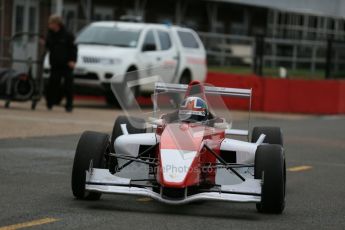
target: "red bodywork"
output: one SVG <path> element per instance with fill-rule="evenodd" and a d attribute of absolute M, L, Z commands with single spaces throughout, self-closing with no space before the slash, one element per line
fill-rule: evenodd
<path fill-rule="evenodd" d="M 175 123 L 165 124 L 157 129 L 157 133 L 160 137 L 160 143 L 156 153 L 159 164 L 156 177 L 159 184 L 164 187 L 169 188 L 184 188 L 192 186 L 209 185 L 215 184 L 216 169 L 211 167 L 206 169 L 204 166 L 210 166 L 216 164 L 216 157 L 204 147 L 205 144 L 213 150 L 216 154 L 220 155 L 220 145 L 225 137 L 225 133 L 223 129 L 218 129 L 198 123 L 183 123 L 179 122 Z M 166 181 L 163 174 L 161 151 L 165 149 L 174 150 L 195 151 L 197 152 L 183 181 L 175 182 Z M 198 82 L 191 82 L 187 91 L 186 96 L 196 95 L 206 100 L 203 86 Z M 178 153 L 170 153 L 173 154 L 180 154 Z M 176 156 L 177 159 L 180 156 Z"/>

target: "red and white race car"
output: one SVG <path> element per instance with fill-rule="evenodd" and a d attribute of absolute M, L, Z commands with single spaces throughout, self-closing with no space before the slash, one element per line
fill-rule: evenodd
<path fill-rule="evenodd" d="M 131 109 L 125 110 L 127 116 L 119 116 L 115 122 L 112 135 L 88 131 L 84 132 L 80 138 L 75 155 L 72 176 L 72 190 L 75 197 L 79 199 L 99 199 L 102 193 L 124 194 L 149 197 L 155 200 L 169 204 L 185 204 L 190 202 L 206 200 L 229 202 L 250 202 L 255 203 L 258 211 L 268 213 L 282 213 L 285 205 L 285 192 L 286 176 L 285 157 L 281 129 L 276 127 L 254 127 L 250 142 L 247 130 L 233 129 L 228 107 L 224 103 L 223 99 L 227 97 L 247 98 L 251 100 L 251 89 L 223 88 L 203 85 L 199 82 L 192 82 L 188 85 L 156 83 L 153 96 L 154 108 L 153 114 L 144 110 L 138 111 Z M 217 174 L 221 170 L 226 170 L 230 172 L 224 176 L 239 178 L 240 183 L 224 184 L 217 183 Z M 134 175 L 137 169 L 138 178 L 127 178 L 126 175 Z M 133 171 L 127 174 L 122 172 L 126 170 Z M 146 167 L 138 167 L 139 163 Z"/>

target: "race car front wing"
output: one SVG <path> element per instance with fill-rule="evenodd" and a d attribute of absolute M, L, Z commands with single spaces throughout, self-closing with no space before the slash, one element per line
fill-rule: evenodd
<path fill-rule="evenodd" d="M 184 204 L 196 201 L 205 200 L 236 202 L 250 202 L 257 203 L 261 202 L 261 180 L 253 179 L 246 179 L 243 183 L 232 185 L 222 185 L 218 188 L 214 190 L 203 190 L 199 193 L 187 196 L 187 192 L 183 199 L 170 199 L 163 197 L 161 193 L 154 192 L 149 186 L 133 184 L 131 179 L 123 178 L 110 174 L 107 169 L 90 168 L 86 173 L 86 183 L 85 187 L 87 191 L 115 194 L 125 194 L 149 197 L 158 201 L 169 204 Z"/>

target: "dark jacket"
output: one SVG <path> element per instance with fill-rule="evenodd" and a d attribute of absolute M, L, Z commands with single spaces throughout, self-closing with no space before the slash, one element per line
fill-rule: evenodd
<path fill-rule="evenodd" d="M 72 61 L 76 62 L 77 58 L 77 47 L 74 42 L 74 35 L 66 30 L 64 27 L 60 27 L 62 28 L 57 32 L 49 31 L 47 35 L 46 44 L 46 48 L 49 53 L 49 61 L 52 68 L 53 69 L 57 68 L 59 69 L 64 68 L 68 68 L 68 62 Z"/>

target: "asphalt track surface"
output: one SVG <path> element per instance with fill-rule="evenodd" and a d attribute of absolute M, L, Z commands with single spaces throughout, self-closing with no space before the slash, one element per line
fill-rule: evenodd
<path fill-rule="evenodd" d="M 104 195 L 100 201 L 92 202 L 75 200 L 72 195 L 70 183 L 72 163 L 75 149 L 79 135 L 67 135 L 48 137 L 37 137 L 2 139 L 0 143 L 0 229 L 15 229 L 32 225 L 31 229 L 180 229 L 185 230 L 194 229 L 345 229 L 345 117 L 309 117 L 305 119 L 274 119 L 256 118 L 253 122 L 258 125 L 266 125 L 281 126 L 284 132 L 287 161 L 287 166 L 290 170 L 287 175 L 287 203 L 285 211 L 282 215 L 267 215 L 257 213 L 254 204 L 225 203 L 209 202 L 179 206 L 170 206 L 148 199 L 119 195 Z M 239 123 L 244 126 L 244 122 Z"/>

